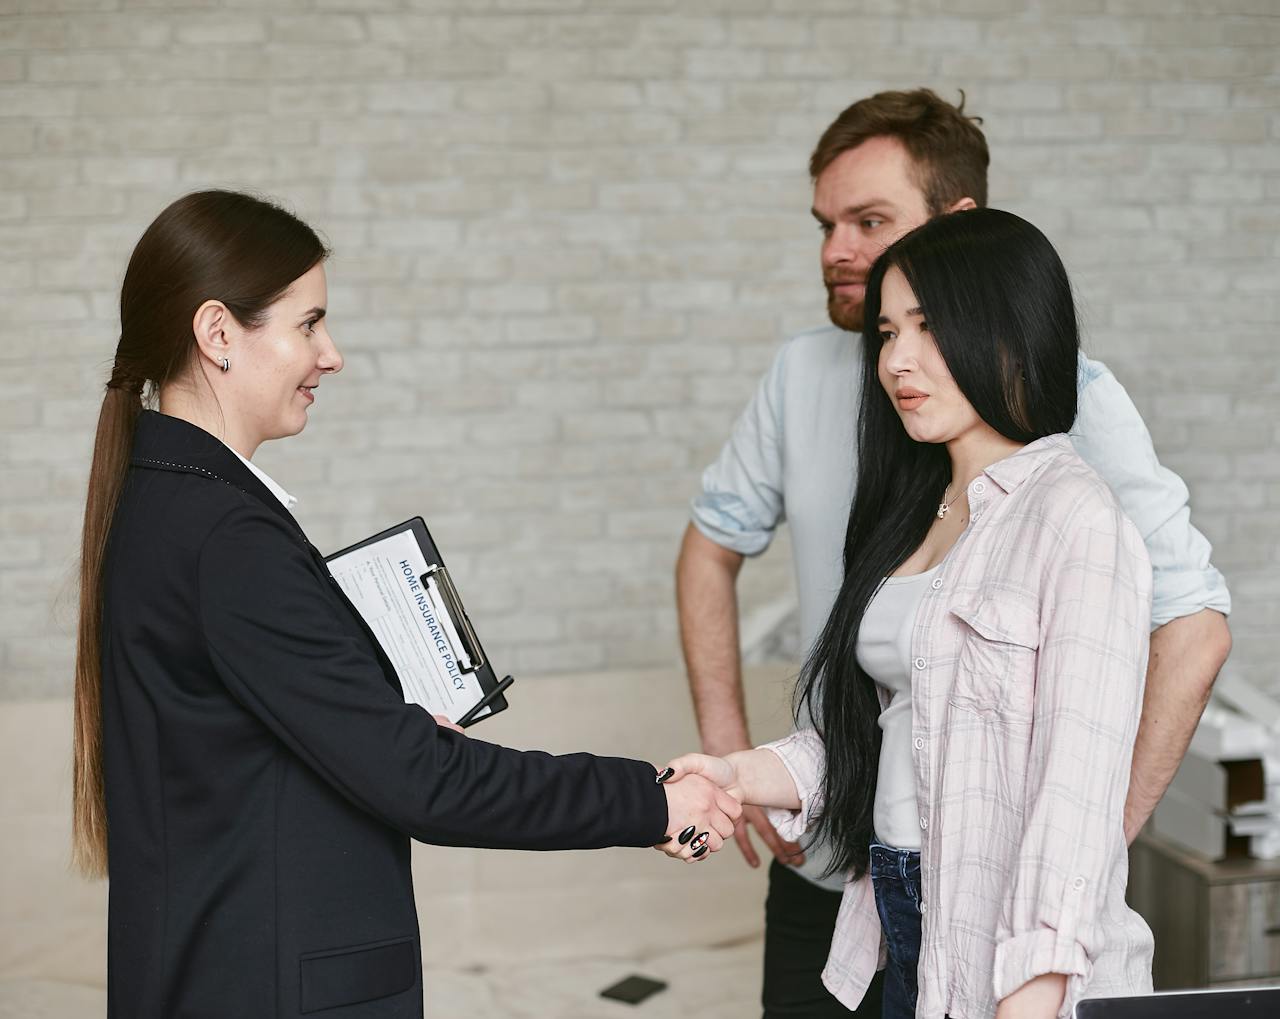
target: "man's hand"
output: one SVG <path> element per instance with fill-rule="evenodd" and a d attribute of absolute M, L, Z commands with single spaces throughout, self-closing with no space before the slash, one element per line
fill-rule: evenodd
<path fill-rule="evenodd" d="M 438 714 L 431 715 L 439 727 L 451 730 L 465 735 L 465 731 L 460 727 L 451 721 L 447 716 Z"/>
<path fill-rule="evenodd" d="M 744 556 L 715 544 L 690 524 L 686 531 L 676 570 L 676 588 L 683 651 L 704 751 L 719 756 L 750 748 L 738 646 L 736 581 Z M 775 858 L 785 864 L 801 864 L 805 858 L 800 844 L 781 839 L 761 807 L 745 806 L 733 835 L 748 865 L 757 869 L 761 862 L 748 831 L 753 828 Z"/>
<path fill-rule="evenodd" d="M 798 865 L 804 863 L 805 857 L 800 843 L 784 840 L 769 821 L 765 809 L 757 806 L 744 806 L 742 816 L 735 825 L 734 837 L 745 860 L 753 868 L 759 868 L 760 859 L 752 843 L 748 828 L 754 828 L 766 847 L 780 863 L 787 865 Z"/>
<path fill-rule="evenodd" d="M 1207 609 L 1193 615 L 1173 620 L 1152 633 L 1143 705 L 1132 760 L 1130 785 L 1124 812 L 1125 841 L 1132 843 L 1164 794 L 1182 760 L 1209 697 L 1214 682 L 1231 649 L 1231 636 L 1223 614 Z"/>
<path fill-rule="evenodd" d="M 705 752 L 719 756 L 750 747 L 741 676 L 738 641 L 736 581 L 744 556 L 715 544 L 691 524 L 687 527 L 676 569 L 676 591 L 682 644 L 694 706 Z M 776 857 L 787 862 L 799 847 L 780 839 L 761 808 L 746 806 L 733 834 L 748 864 L 755 869 L 760 862 L 747 830 L 753 826 Z"/>

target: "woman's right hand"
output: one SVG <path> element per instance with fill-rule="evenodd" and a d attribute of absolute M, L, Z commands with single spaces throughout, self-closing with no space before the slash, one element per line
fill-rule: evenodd
<path fill-rule="evenodd" d="M 719 850 L 733 834 L 736 820 L 741 816 L 742 808 L 738 800 L 711 781 L 699 774 L 685 774 L 664 783 L 668 809 L 667 841 L 655 847 L 674 858 L 695 862 Z"/>
<path fill-rule="evenodd" d="M 689 775 L 701 775 L 729 794 L 740 803 L 745 802 L 742 786 L 733 759 L 738 754 L 724 757 L 700 753 L 689 753 L 669 761 L 667 767 L 673 773 L 667 782 L 675 782 Z"/>

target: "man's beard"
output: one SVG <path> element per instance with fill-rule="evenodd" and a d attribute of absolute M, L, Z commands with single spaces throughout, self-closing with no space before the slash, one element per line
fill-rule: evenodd
<path fill-rule="evenodd" d="M 827 308 L 830 319 L 834 325 L 847 331 L 856 332 L 862 332 L 864 325 L 864 301 L 848 301 L 842 300 L 836 295 L 832 286 L 827 285 L 828 303 Z"/>

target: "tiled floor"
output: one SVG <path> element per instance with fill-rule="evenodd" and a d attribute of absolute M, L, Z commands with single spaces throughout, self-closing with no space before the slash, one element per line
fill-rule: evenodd
<path fill-rule="evenodd" d="M 424 970 L 426 1016 L 430 1019 L 653 1019 L 744 1019 L 758 1013 L 761 943 L 757 940 L 733 946 L 685 951 L 638 960 L 586 959 L 558 963 L 512 964 L 486 971 Z M 103 989 L 41 981 L 0 981 L 0 1019 L 90 1019 L 106 1015 L 106 997 Z M 599 998 L 600 990 L 633 973 L 668 982 L 669 987 L 636 1006 Z"/>
<path fill-rule="evenodd" d="M 106 993 L 100 988 L 41 980 L 0 980 L 0 1019 L 91 1019 L 97 1019 L 106 1015 Z"/>
<path fill-rule="evenodd" d="M 467 1016 L 482 1019 L 517 1017 L 521 1019 L 673 1019 L 743 1019 L 758 1011 L 761 949 L 759 940 L 731 947 L 688 951 L 636 961 L 590 959 L 558 964 L 514 965 L 490 973 L 464 973 L 428 970 L 425 975 L 427 1015 L 435 1017 Z M 599 998 L 599 991 L 633 973 L 665 981 L 670 986 L 637 1006 Z"/>

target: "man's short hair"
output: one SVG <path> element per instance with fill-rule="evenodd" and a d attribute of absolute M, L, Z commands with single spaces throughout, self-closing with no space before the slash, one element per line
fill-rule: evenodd
<path fill-rule="evenodd" d="M 931 215 L 938 215 L 961 198 L 970 197 L 980 207 L 987 204 L 987 172 L 990 154 L 981 128 L 982 118 L 964 114 L 965 93 L 961 92 L 959 106 L 950 104 L 926 87 L 907 91 L 885 91 L 859 101 L 846 108 L 824 132 L 810 159 L 810 174 L 814 180 L 840 155 L 874 137 L 894 137 L 902 143 L 916 167 L 916 180 Z"/>

